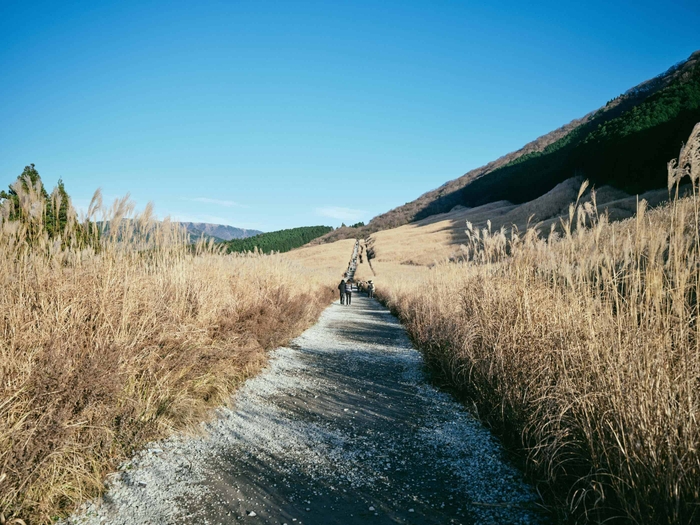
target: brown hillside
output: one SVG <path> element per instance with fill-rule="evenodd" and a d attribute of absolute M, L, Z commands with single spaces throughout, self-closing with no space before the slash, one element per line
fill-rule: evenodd
<path fill-rule="evenodd" d="M 377 258 L 373 262 L 375 275 L 365 263 L 359 265 L 357 274 L 358 280 L 373 278 L 381 285 L 386 276 L 399 269 L 404 273 L 410 266 L 417 273 L 442 261 L 461 258 L 463 245 L 469 241 L 465 232 L 467 220 L 477 229 L 487 228 L 490 220 L 492 231 L 498 231 L 502 226 L 508 230 L 514 227 L 523 232 L 531 225 L 546 233 L 552 224 L 559 225 L 560 218 L 567 218 L 569 204 L 575 201 L 583 179 L 575 177 L 561 183 L 545 194 L 531 201 L 516 205 L 507 201 L 497 201 L 471 208 L 459 206 L 450 211 L 397 227 L 371 233 Z M 283 255 L 330 279 L 346 266 L 354 242 L 348 238 L 341 241 L 299 248 Z M 667 189 L 649 191 L 637 196 L 609 186 L 603 186 L 596 189 L 596 202 L 601 213 L 606 213 L 611 221 L 617 221 L 633 217 L 636 211 L 638 200 L 644 199 L 650 207 L 656 207 L 668 199 Z M 590 198 L 590 194 L 586 193 L 584 198 Z"/>

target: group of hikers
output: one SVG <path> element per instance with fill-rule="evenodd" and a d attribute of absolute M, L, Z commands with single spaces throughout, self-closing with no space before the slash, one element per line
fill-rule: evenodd
<path fill-rule="evenodd" d="M 340 305 L 351 305 L 353 291 L 365 291 L 370 299 L 374 296 L 374 284 L 371 279 L 365 283 L 360 281 L 356 283 L 349 279 L 343 278 L 338 286 L 338 289 L 340 293 Z"/>
<path fill-rule="evenodd" d="M 370 299 L 373 297 L 375 288 L 371 279 L 366 282 L 361 281 L 357 282 L 353 279 L 357 268 L 357 260 L 360 249 L 360 242 L 358 238 L 355 243 L 352 256 L 347 269 L 338 287 L 340 294 L 340 305 L 351 305 L 352 301 L 352 295 L 353 291 L 365 291 Z"/>

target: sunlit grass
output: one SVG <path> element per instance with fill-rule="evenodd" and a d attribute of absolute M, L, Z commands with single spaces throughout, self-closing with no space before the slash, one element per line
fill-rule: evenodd
<path fill-rule="evenodd" d="M 128 199 L 121 199 L 104 211 L 98 192 L 85 219 L 71 212 L 60 237 L 49 237 L 44 227 L 45 211 L 38 187 L 17 187 L 23 220 L 10 220 L 12 203 L 7 199 L 0 211 L 0 455 L 0 508 L 5 516 L 29 519 L 33 523 L 47 523 L 102 490 L 103 477 L 138 446 L 178 429 L 185 429 L 206 418 L 211 407 L 227 402 L 233 389 L 265 363 L 265 349 L 274 347 L 312 323 L 330 299 L 328 286 L 301 267 L 277 257 L 255 255 L 224 255 L 212 244 L 189 245 L 184 231 L 168 221 L 154 221 L 150 207 L 136 216 Z M 304 286 L 292 285 L 303 278 Z"/>
<path fill-rule="evenodd" d="M 610 224 L 605 215 L 598 216 L 594 192 L 586 199 L 584 187 L 557 231 L 479 230 L 468 225 L 462 263 L 442 263 L 428 271 L 386 264 L 378 286 L 378 294 L 399 314 L 434 370 L 473 402 L 481 417 L 526 451 L 526 465 L 534 479 L 550 489 L 550 498 L 559 499 L 558 508 L 594 523 L 617 517 L 633 523 L 691 524 L 700 520 L 700 429 L 697 422 L 700 411 L 700 341 L 697 300 L 700 289 L 700 127 L 696 126 L 679 160 L 669 164 L 670 205 L 649 211 L 641 200 L 635 219 Z M 693 188 L 691 197 L 675 198 L 681 177 L 689 177 Z"/>

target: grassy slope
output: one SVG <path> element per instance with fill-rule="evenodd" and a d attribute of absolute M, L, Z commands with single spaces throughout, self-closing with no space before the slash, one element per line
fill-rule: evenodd
<path fill-rule="evenodd" d="M 420 271 L 376 264 L 377 272 L 386 272 L 377 291 L 399 315 L 437 375 L 476 407 L 481 418 L 523 452 L 531 478 L 546 492 L 553 511 L 563 517 L 577 517 L 585 523 L 601 523 L 617 515 L 620 523 L 696 524 L 700 463 L 695 444 L 700 438 L 694 416 L 700 408 L 695 391 L 700 372 L 693 321 L 698 306 L 684 299 L 694 293 L 697 272 L 684 263 L 696 259 L 695 227 L 678 227 L 679 223 L 694 224 L 697 202 L 689 201 L 671 209 L 660 209 L 644 219 L 600 227 L 548 246 L 533 236 L 507 248 L 513 258 L 502 258 L 509 241 L 497 234 L 483 238 L 476 246 L 490 257 L 472 265 L 447 264 Z M 659 254 L 667 245 L 678 257 L 667 265 Z"/>
<path fill-rule="evenodd" d="M 695 281 L 683 264 L 664 269 L 663 263 L 649 267 L 644 260 L 673 228 L 670 209 L 661 207 L 648 221 L 631 221 L 614 225 L 601 224 L 600 232 L 566 240 L 552 250 L 535 241 L 525 247 L 513 262 L 468 266 L 438 260 L 456 252 L 451 233 L 441 222 L 406 226 L 374 234 L 378 254 L 372 275 L 366 263 L 359 266 L 357 279 L 374 278 L 380 296 L 398 314 L 439 379 L 459 393 L 499 435 L 521 452 L 531 479 L 538 484 L 553 514 L 565 520 L 577 518 L 598 524 L 616 515 L 642 523 L 691 524 L 697 519 L 694 508 L 700 483 L 700 462 L 693 444 L 700 438 L 693 417 L 700 408 L 693 393 L 700 371 L 692 335 L 679 338 L 694 315 L 690 308 L 679 321 L 673 311 L 671 290 L 658 281 L 658 272 L 667 273 L 668 282 L 685 281 L 689 293 Z M 345 261 L 351 240 L 322 245 L 287 253 L 316 272 L 335 254 Z M 619 285 L 610 278 L 612 268 L 623 282 L 633 282 L 639 275 L 662 286 L 651 293 L 637 289 L 618 302 L 626 308 L 615 316 L 614 290 Z M 692 259 L 698 247 L 687 243 L 682 230 L 675 229 L 675 245 L 686 251 L 678 260 Z M 684 203 L 677 214 L 691 225 L 695 203 Z M 577 276 L 570 289 L 564 285 L 572 275 Z M 605 281 L 595 282 L 595 275 L 609 275 Z M 631 320 L 641 315 L 645 322 L 641 326 Z"/>

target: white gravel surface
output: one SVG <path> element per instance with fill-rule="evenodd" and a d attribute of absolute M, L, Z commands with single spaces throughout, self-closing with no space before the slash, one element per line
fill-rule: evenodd
<path fill-rule="evenodd" d="M 377 302 L 355 294 L 352 306 L 331 305 L 316 324 L 287 347 L 273 351 L 268 368 L 243 386 L 234 398 L 234 409 L 220 409 L 217 418 L 206 425 L 201 437 L 176 436 L 150 445 L 109 478 L 109 488 L 102 499 L 90 503 L 63 523 L 90 525 L 102 523 L 132 525 L 258 523 L 281 524 L 343 524 L 366 523 L 389 524 L 531 524 L 544 522 L 536 512 L 535 496 L 515 467 L 509 464 L 495 438 L 458 403 L 428 383 L 422 369 L 422 359 L 395 318 Z"/>

